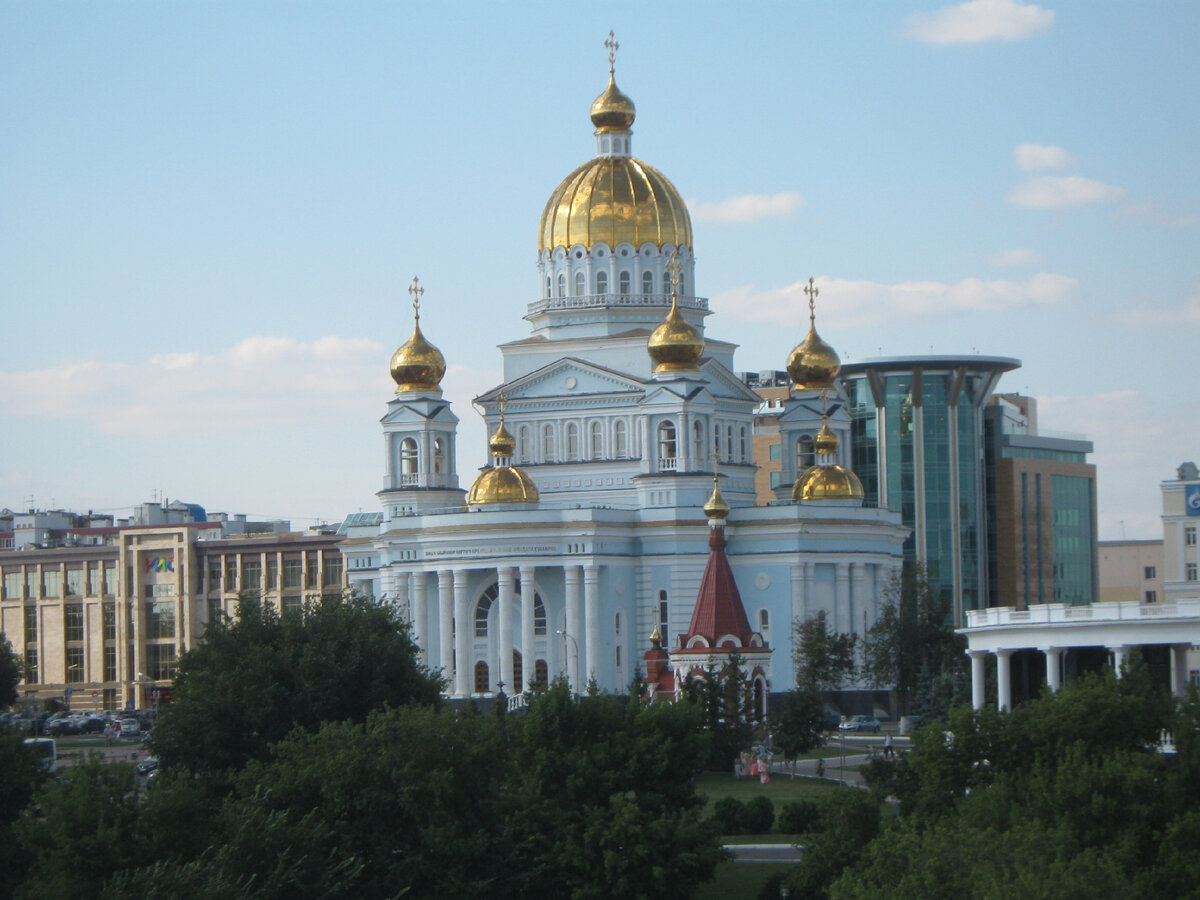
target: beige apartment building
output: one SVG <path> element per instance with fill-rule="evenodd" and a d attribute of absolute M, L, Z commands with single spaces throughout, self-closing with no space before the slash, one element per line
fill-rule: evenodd
<path fill-rule="evenodd" d="M 1101 541 L 1099 545 L 1099 601 L 1104 602 L 1128 602 L 1155 603 L 1164 600 L 1163 582 L 1164 564 L 1164 543 L 1162 539 L 1152 540 L 1135 540 Z"/>

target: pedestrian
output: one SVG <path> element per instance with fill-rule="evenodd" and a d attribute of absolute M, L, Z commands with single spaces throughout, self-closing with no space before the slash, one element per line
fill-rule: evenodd
<path fill-rule="evenodd" d="M 884 757 L 886 758 L 895 759 L 895 756 L 892 735 L 889 733 L 886 737 L 884 747 Z"/>
<path fill-rule="evenodd" d="M 110 720 L 105 722 L 104 731 L 103 730 L 106 746 L 111 746 L 113 742 L 113 724 Z"/>
<path fill-rule="evenodd" d="M 758 762 L 758 766 L 760 778 L 760 784 L 765 785 L 770 782 L 770 768 L 768 760 L 764 757 L 760 757 Z"/>
<path fill-rule="evenodd" d="M 119 744 L 121 742 L 122 734 L 122 726 L 120 721 L 113 722 L 113 733 L 114 741 Z"/>

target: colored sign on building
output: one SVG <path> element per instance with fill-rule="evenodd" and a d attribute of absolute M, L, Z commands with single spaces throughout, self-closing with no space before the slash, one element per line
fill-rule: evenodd
<path fill-rule="evenodd" d="M 145 557 L 145 572 L 175 572 L 174 568 L 173 555 L 167 554 L 160 554 Z"/>
<path fill-rule="evenodd" d="M 1200 484 L 1191 484 L 1186 487 L 1186 497 L 1185 504 L 1187 516 L 1200 516 Z"/>

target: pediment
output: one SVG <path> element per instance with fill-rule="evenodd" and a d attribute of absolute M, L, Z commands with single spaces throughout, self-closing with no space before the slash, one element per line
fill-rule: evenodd
<path fill-rule="evenodd" d="M 646 388 L 645 382 L 633 376 L 575 358 L 567 357 L 558 360 L 502 386 L 497 387 L 478 396 L 476 402 L 487 404 L 497 402 L 501 390 L 509 401 L 522 399 L 565 398 L 613 394 L 642 393 Z"/>
<path fill-rule="evenodd" d="M 711 400 L 711 395 L 705 383 L 693 381 L 674 381 L 653 386 L 649 388 L 645 396 L 639 401 L 639 405 L 644 406 L 666 405 L 677 406 L 682 402 L 691 402 L 702 399 Z"/>
<path fill-rule="evenodd" d="M 794 399 L 786 401 L 784 411 L 779 415 L 778 420 L 781 426 L 788 425 L 802 425 L 819 424 L 822 418 L 822 408 L 819 400 L 801 400 Z M 850 420 L 845 404 L 840 400 L 829 403 L 828 410 L 829 416 L 832 421 L 844 424 Z"/>
<path fill-rule="evenodd" d="M 380 421 L 384 425 L 423 424 L 432 421 L 454 424 L 459 421 L 457 417 L 451 410 L 449 401 L 438 398 L 414 398 L 410 399 L 397 397 L 389 402 L 387 411 Z"/>
<path fill-rule="evenodd" d="M 748 401 L 757 404 L 761 402 L 761 398 L 723 365 L 710 359 L 701 362 L 701 369 L 709 382 L 709 389 L 714 396 Z"/>

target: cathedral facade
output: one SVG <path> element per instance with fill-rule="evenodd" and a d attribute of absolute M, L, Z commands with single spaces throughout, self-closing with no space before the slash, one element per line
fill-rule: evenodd
<path fill-rule="evenodd" d="M 863 633 L 874 622 L 883 593 L 900 567 L 906 531 L 896 513 L 863 505 L 861 484 L 848 468 L 849 419 L 837 386 L 838 356 L 811 330 L 788 364 L 794 385 L 780 417 L 783 474 L 776 501 L 755 505 L 754 415 L 762 400 L 734 374 L 735 346 L 707 334 L 708 301 L 697 294 L 691 220 L 681 195 L 663 174 L 630 153 L 635 104 L 617 88 L 611 66 L 608 86 L 590 108 L 598 154 L 564 178 L 545 205 L 539 224 L 536 297 L 525 310 L 529 336 L 500 346 L 504 382 L 475 399 L 487 422 L 491 458 L 469 486 L 458 478 L 457 418 L 439 389 L 446 362 L 419 328 L 420 285 L 411 286 L 416 314 L 412 334 L 391 360 L 397 389 L 382 420 L 386 457 L 380 520 L 349 530 L 342 547 L 350 581 L 405 608 L 426 663 L 446 677 L 451 697 L 512 693 L 563 674 L 575 689 L 625 690 L 641 672 L 643 656 L 656 629 L 666 650 L 698 649 L 689 629 L 709 555 L 710 531 L 704 509 L 716 480 L 730 513 L 722 519 L 724 551 L 751 629 L 768 649 L 753 686 L 763 694 L 792 687 L 791 623 L 823 611 L 836 630 Z"/>

